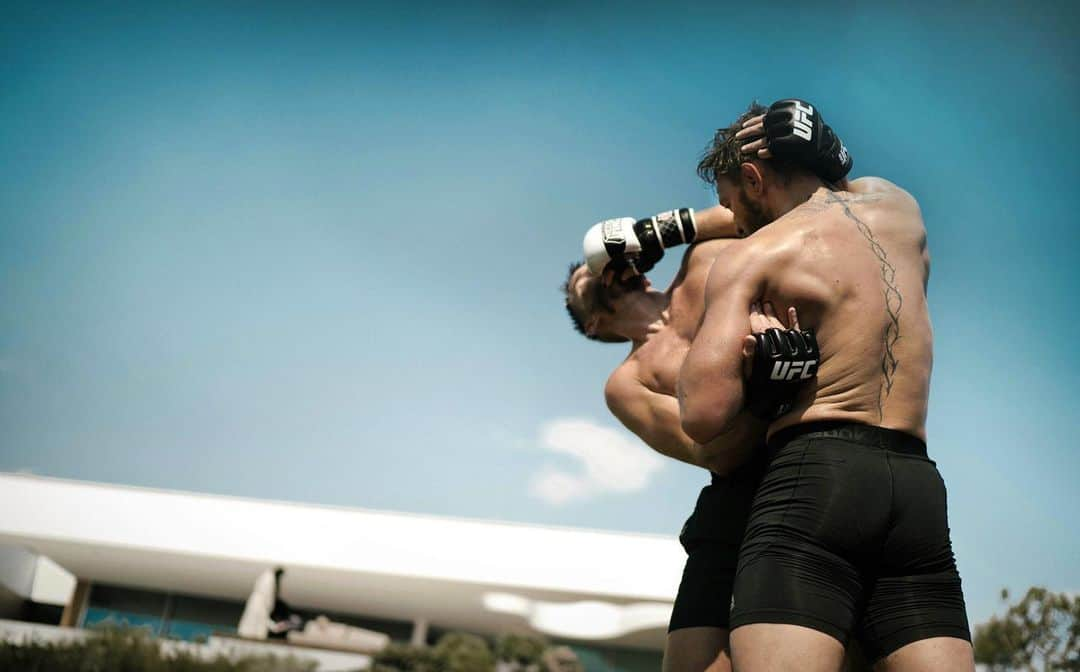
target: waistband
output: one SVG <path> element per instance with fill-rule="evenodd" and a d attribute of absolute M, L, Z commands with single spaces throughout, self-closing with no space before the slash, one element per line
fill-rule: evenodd
<path fill-rule="evenodd" d="M 905 454 L 927 457 L 926 443 L 921 439 L 905 432 L 864 424 L 840 421 L 818 421 L 793 425 L 777 431 L 768 441 L 768 451 L 771 457 L 784 446 L 797 439 L 828 438 L 840 439 L 868 446 Z"/>

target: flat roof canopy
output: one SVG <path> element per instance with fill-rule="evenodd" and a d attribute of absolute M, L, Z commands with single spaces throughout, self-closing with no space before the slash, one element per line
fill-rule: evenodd
<path fill-rule="evenodd" d="M 483 521 L 216 496 L 0 473 L 0 542 L 21 545 L 51 558 L 80 578 L 137 587 L 245 600 L 259 572 L 277 564 L 287 568 L 282 590 L 287 600 L 298 606 L 405 620 L 424 618 L 437 626 L 493 633 L 503 631 L 536 632 L 570 638 L 655 649 L 663 647 L 667 620 L 686 557 L 676 539 L 657 536 Z"/>

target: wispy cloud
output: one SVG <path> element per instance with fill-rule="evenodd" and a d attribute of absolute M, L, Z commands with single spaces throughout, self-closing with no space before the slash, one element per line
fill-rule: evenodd
<path fill-rule="evenodd" d="M 663 465 L 662 458 L 628 433 L 584 419 L 557 419 L 543 424 L 540 434 L 540 442 L 543 448 L 552 452 L 569 456 L 579 462 L 580 472 L 572 473 L 550 466 L 533 478 L 529 488 L 532 495 L 555 506 L 604 494 L 637 492 L 647 487 L 652 477 Z"/>

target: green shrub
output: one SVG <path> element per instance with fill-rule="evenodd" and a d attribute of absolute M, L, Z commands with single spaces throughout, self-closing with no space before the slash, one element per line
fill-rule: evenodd
<path fill-rule="evenodd" d="M 523 666 L 541 663 L 542 656 L 548 645 L 546 641 L 538 637 L 525 635 L 509 634 L 503 634 L 496 640 L 495 655 L 498 660 L 517 663 Z"/>
<path fill-rule="evenodd" d="M 23 645 L 0 641 L 0 671 L 17 670 L 21 672 L 313 672 L 316 666 L 315 662 L 302 662 L 292 658 L 280 658 L 271 656 L 249 657 L 231 660 L 223 656 L 205 660 L 188 653 L 165 654 L 161 649 L 160 643 L 143 630 L 110 628 L 96 631 L 84 640 L 58 643 L 34 642 Z"/>
<path fill-rule="evenodd" d="M 493 672 L 495 665 L 495 658 L 487 642 L 479 636 L 463 633 L 448 633 L 442 636 L 434 648 L 435 655 L 444 660 L 446 672 Z"/>
<path fill-rule="evenodd" d="M 393 644 L 374 656 L 371 672 L 494 672 L 497 660 L 512 663 L 515 670 L 543 670 L 543 657 L 549 646 L 544 640 L 536 637 L 517 635 L 504 635 L 498 638 L 494 653 L 485 638 L 466 633 L 452 632 L 442 636 L 434 647 Z"/>
<path fill-rule="evenodd" d="M 415 646 L 394 643 L 388 646 L 373 657 L 371 672 L 447 672 L 445 668 L 445 660 L 437 655 L 431 647 L 421 646 Z"/>

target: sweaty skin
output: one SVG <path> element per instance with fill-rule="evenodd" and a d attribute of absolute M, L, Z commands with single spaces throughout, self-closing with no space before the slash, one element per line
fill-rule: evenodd
<path fill-rule="evenodd" d="M 695 442 L 681 428 L 676 387 L 681 367 L 702 319 L 706 284 L 713 261 L 733 240 L 709 240 L 694 245 L 685 254 L 681 269 L 666 292 L 670 300 L 663 324 L 643 340 L 635 341 L 627 358 L 610 376 L 605 386 L 605 398 L 610 410 L 623 424 L 656 450 L 671 457 L 723 474 L 742 463 L 750 451 L 764 440 L 764 425 L 747 414 L 742 414 L 730 432 L 703 445 Z"/>
<path fill-rule="evenodd" d="M 722 474 L 744 460 L 748 450 L 758 447 L 764 441 L 764 426 L 751 417 L 737 423 L 737 429 L 709 445 L 697 445 L 680 428 L 678 402 L 675 393 L 679 370 L 702 318 L 706 282 L 713 260 L 732 241 L 726 240 L 710 240 L 693 245 L 684 256 L 681 269 L 667 291 L 669 302 L 665 324 L 643 341 L 634 343 L 625 361 L 610 375 L 605 387 L 605 399 L 610 410 L 626 427 L 659 452 Z M 729 633 L 728 628 L 690 627 L 669 632 L 662 668 L 664 672 L 687 672 L 691 671 L 728 672 L 731 668 L 726 652 Z"/>
<path fill-rule="evenodd" d="M 633 329 L 641 335 L 633 338 L 630 353 L 609 377 L 605 387 L 605 396 L 609 409 L 628 428 L 652 448 L 669 457 L 722 474 L 741 463 L 750 451 L 764 443 L 765 425 L 749 414 L 734 423 L 734 430 L 708 445 L 697 444 L 682 431 L 675 391 L 680 368 L 702 318 L 706 283 L 713 260 L 733 241 L 727 238 L 736 235 L 729 211 L 722 207 L 697 213 L 699 242 L 686 250 L 679 271 L 664 294 L 663 309 L 645 313 L 644 321 L 652 321 L 646 329 Z M 730 662 L 725 652 L 729 632 L 727 628 L 700 626 L 680 628 L 669 632 L 663 665 L 663 672 L 731 672 Z M 587 284 L 599 282 L 583 265 L 570 280 L 578 297 L 587 294 Z"/>
<path fill-rule="evenodd" d="M 750 330 L 746 308 L 761 297 L 778 305 L 798 305 L 802 326 L 816 331 L 821 357 L 817 377 L 800 394 L 792 410 L 770 425 L 769 434 L 794 424 L 822 420 L 858 422 L 902 431 L 924 439 L 932 359 L 932 331 L 926 301 L 929 261 L 925 229 L 917 202 L 903 190 L 881 178 L 862 178 L 849 184 L 847 191 L 832 191 L 823 185 L 812 192 L 809 199 L 744 240 L 732 241 L 717 257 L 706 285 L 704 319 L 682 366 L 679 382 L 682 426 L 688 436 L 703 444 L 729 431 L 744 403 L 741 343 Z"/>

